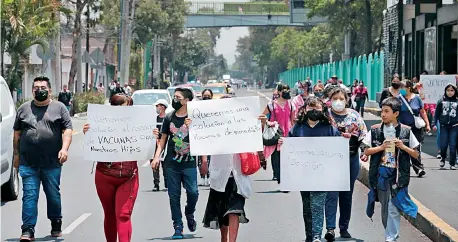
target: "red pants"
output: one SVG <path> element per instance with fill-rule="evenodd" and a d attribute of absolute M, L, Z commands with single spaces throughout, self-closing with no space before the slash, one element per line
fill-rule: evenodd
<path fill-rule="evenodd" d="M 134 177 L 130 178 L 117 178 L 105 175 L 97 170 L 96 169 L 95 180 L 96 189 L 104 211 L 104 229 L 106 240 L 108 242 L 117 242 L 117 237 L 119 242 L 130 242 L 132 233 L 131 215 L 137 195 L 139 186 L 139 181 L 138 172 L 135 173 Z"/>

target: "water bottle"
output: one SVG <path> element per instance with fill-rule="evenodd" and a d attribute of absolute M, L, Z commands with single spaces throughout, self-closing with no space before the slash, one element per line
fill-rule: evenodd
<path fill-rule="evenodd" d="M 395 149 L 395 145 L 394 142 L 391 142 L 387 147 L 385 150 L 385 162 L 384 162 L 387 166 L 394 167 L 395 167 L 396 163 Z M 385 125 L 384 129 L 384 133 L 385 139 L 386 140 L 390 141 L 395 139 L 396 137 L 396 132 L 395 127 L 391 124 L 387 124 L 389 125 Z"/>

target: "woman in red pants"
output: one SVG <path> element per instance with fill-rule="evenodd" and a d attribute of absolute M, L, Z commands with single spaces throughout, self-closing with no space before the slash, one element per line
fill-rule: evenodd
<path fill-rule="evenodd" d="M 104 229 L 107 242 L 127 242 L 131 241 L 132 230 L 131 217 L 135 201 L 137 196 L 139 185 L 138 169 L 136 161 L 125 161 L 123 162 L 98 162 L 96 167 L 95 180 L 96 189 L 104 211 Z M 115 94 L 110 100 L 111 106 L 129 106 L 133 104 L 132 99 L 126 95 L 120 94 Z M 82 131 L 85 133 L 89 130 L 90 125 L 86 123 Z"/>

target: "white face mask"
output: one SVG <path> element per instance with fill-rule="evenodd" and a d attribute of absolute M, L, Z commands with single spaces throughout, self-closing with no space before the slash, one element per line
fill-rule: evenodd
<path fill-rule="evenodd" d="M 336 100 L 332 102 L 332 109 L 335 111 L 340 112 L 344 110 L 345 108 L 345 102 L 344 102 L 340 100 Z"/>

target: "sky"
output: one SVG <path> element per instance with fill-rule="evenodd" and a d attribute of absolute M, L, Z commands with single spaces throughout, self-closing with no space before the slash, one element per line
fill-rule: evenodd
<path fill-rule="evenodd" d="M 235 60 L 237 41 L 239 38 L 248 35 L 248 27 L 235 27 L 233 28 L 221 28 L 221 38 L 217 42 L 216 49 L 216 53 L 221 54 L 225 57 L 229 67 L 235 62 Z M 200 0 L 197 2 L 250 2 L 247 0 Z"/>

